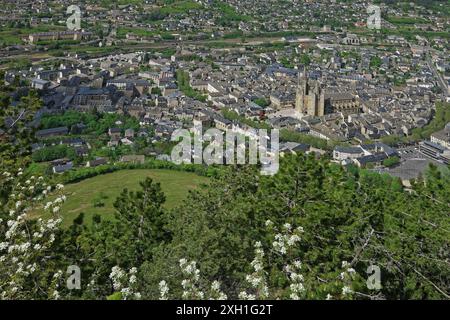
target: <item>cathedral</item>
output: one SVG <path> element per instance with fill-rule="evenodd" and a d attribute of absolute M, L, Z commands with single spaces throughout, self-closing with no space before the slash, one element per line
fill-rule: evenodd
<path fill-rule="evenodd" d="M 303 114 L 315 116 L 323 116 L 325 113 L 325 103 L 324 94 L 317 80 L 312 87 L 308 78 L 307 73 L 305 68 L 303 73 L 299 75 L 298 84 L 296 94 L 296 102 L 295 104 L 296 110 Z"/>
<path fill-rule="evenodd" d="M 295 107 L 297 111 L 305 115 L 316 116 L 323 116 L 326 114 L 341 112 L 346 115 L 350 114 L 361 113 L 361 108 L 359 100 L 356 96 L 349 93 L 325 93 L 321 87 L 319 81 L 309 81 L 306 70 L 305 68 L 302 73 L 298 75 L 298 84 L 296 92 L 296 96 Z"/>

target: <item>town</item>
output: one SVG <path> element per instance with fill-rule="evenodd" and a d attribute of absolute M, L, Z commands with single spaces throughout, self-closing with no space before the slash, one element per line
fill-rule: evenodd
<path fill-rule="evenodd" d="M 0 299 L 139 299 L 232 300 L 449 299 L 449 286 L 450 104 L 450 2 L 438 0 L 393 1 L 389 0 L 132 0 L 126 1 L 0 0 L 0 270 Z M 64 275 L 69 266 L 81 271 L 77 289 L 66 288 Z M 209 307 L 185 303 L 181 313 L 208 316 Z"/>
<path fill-rule="evenodd" d="M 4 75 L 6 84 L 19 83 L 19 90 L 30 88 L 38 90 L 44 102 L 44 108 L 39 111 L 38 118 L 45 126 L 36 134 L 41 142 L 33 146 L 35 161 L 51 161 L 53 173 L 61 173 L 78 165 L 97 166 L 112 161 L 142 161 L 144 155 L 167 160 L 171 133 L 178 128 L 192 128 L 194 124 L 242 133 L 250 132 L 256 128 L 274 128 L 282 130 L 282 151 L 329 153 L 334 160 L 346 165 L 351 163 L 397 176 L 406 182 L 422 173 L 430 162 L 444 165 L 450 162 L 450 125 L 423 138 L 434 117 L 448 107 L 450 89 L 448 43 L 438 32 L 448 29 L 448 18 L 425 23 L 418 13 L 421 29 L 437 31 L 437 37 L 407 37 L 384 33 L 371 34 L 350 32 L 349 28 L 326 25 L 319 29 L 311 28 L 306 36 L 287 35 L 273 38 L 267 43 L 251 37 L 243 39 L 254 28 L 277 32 L 291 26 L 288 18 L 276 26 L 255 26 L 241 21 L 237 27 L 242 36 L 233 42 L 210 47 L 207 41 L 184 40 L 193 28 L 205 31 L 207 27 L 187 18 L 170 27 L 170 13 L 161 22 L 160 28 L 183 33 L 170 35 L 173 42 L 169 48 L 105 54 L 81 54 L 63 51 L 54 56 L 34 62 L 28 67 L 9 70 Z M 157 38 L 136 36 L 137 30 L 147 24 L 129 21 L 136 9 L 132 4 L 115 9 L 116 24 L 108 25 L 112 32 L 100 36 L 94 30 L 58 31 L 31 34 L 19 45 L 28 50 L 41 50 L 66 41 L 94 43 L 100 48 L 116 41 L 115 47 L 154 44 Z M 86 7 L 86 19 L 98 25 L 105 13 L 94 5 Z M 109 122 L 109 127 L 95 130 L 78 113 L 95 114 L 95 123 Z M 19 10 L 18 15 L 33 12 L 46 16 L 45 9 L 37 3 Z M 365 25 L 364 2 L 351 8 L 358 12 L 356 26 Z M 207 13 L 197 8 L 209 5 L 194 1 L 184 15 Z M 246 1 L 235 3 L 237 12 L 248 12 Z M 222 36 L 213 31 L 211 37 L 227 38 L 226 27 L 216 27 L 224 32 Z M 123 39 L 117 32 L 125 26 L 132 28 Z M 203 22 L 213 30 L 215 25 L 213 16 Z M 387 17 L 399 15 L 396 9 L 387 9 Z M 389 31 L 398 29 L 388 21 L 383 20 Z M 321 2 L 313 4 L 304 2 L 303 6 L 320 6 Z M 312 16 L 305 21 L 316 21 Z M 80 119 L 76 124 L 69 120 Z"/>

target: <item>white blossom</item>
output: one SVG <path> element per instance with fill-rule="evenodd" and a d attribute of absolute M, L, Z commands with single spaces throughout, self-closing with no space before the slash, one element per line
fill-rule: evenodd
<path fill-rule="evenodd" d="M 167 295 L 169 291 L 168 285 L 167 285 L 166 281 L 162 280 L 159 284 L 160 294 L 160 300 L 167 300 Z"/>
<path fill-rule="evenodd" d="M 346 295 L 352 292 L 351 288 L 347 286 L 344 286 L 342 289 L 342 294 L 345 295 Z"/>

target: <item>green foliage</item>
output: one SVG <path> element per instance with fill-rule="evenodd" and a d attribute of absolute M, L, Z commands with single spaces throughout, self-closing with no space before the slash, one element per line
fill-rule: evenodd
<path fill-rule="evenodd" d="M 221 25 L 224 26 L 232 26 L 234 23 L 244 21 L 250 21 L 251 17 L 244 15 L 238 13 L 232 6 L 228 4 L 223 1 L 215 0 L 214 5 L 218 10 L 221 16 L 220 17 L 217 22 Z"/>
<path fill-rule="evenodd" d="M 47 129 L 52 128 L 65 126 L 70 127 L 79 123 L 92 125 L 97 122 L 98 118 L 95 114 L 90 113 L 86 113 L 70 110 L 61 115 L 52 115 L 48 114 L 43 116 L 41 120 L 41 125 L 43 129 Z"/>
<path fill-rule="evenodd" d="M 153 87 L 151 90 L 151 94 L 160 95 L 162 95 L 162 92 L 160 88 L 158 87 Z"/>
<path fill-rule="evenodd" d="M 164 205 L 166 209 L 174 208 L 180 205 L 190 191 L 203 184 L 208 183 L 209 179 L 192 172 L 162 169 L 135 169 L 126 169 L 89 178 L 78 182 L 66 184 L 64 190 L 68 196 L 66 202 L 60 207 L 63 213 L 62 218 L 62 227 L 67 228 L 77 216 L 80 211 L 84 213 L 86 218 L 84 221 L 87 226 L 92 225 L 92 219 L 97 213 L 102 220 L 109 220 L 114 219 L 114 208 L 113 204 L 124 188 L 126 188 L 131 191 L 135 191 L 139 189 L 139 183 L 148 176 L 156 182 L 160 182 L 167 199 Z M 40 208 L 33 212 L 33 217 L 49 218 L 48 214 Z"/>
<path fill-rule="evenodd" d="M 268 130 L 272 127 L 266 123 L 252 120 L 240 115 L 234 111 L 225 108 L 221 110 L 222 115 L 227 119 L 233 121 L 237 121 L 241 123 L 245 124 L 257 129 L 268 129 Z"/>
<path fill-rule="evenodd" d="M 122 300 L 122 296 L 121 292 L 116 292 L 112 294 L 107 297 L 107 300 L 111 300 L 112 301 L 117 300 L 115 301 L 120 300 Z"/>
<path fill-rule="evenodd" d="M 175 14 L 186 13 L 190 11 L 191 10 L 195 10 L 202 9 L 203 7 L 200 3 L 190 0 L 185 0 L 181 1 L 164 1 L 163 7 L 159 10 L 164 14 Z"/>
<path fill-rule="evenodd" d="M 108 132 L 109 128 L 117 127 L 123 130 L 131 128 L 136 131 L 140 129 L 139 121 L 135 118 L 124 115 L 105 113 L 100 114 L 95 112 L 87 113 L 70 110 L 61 115 L 45 115 L 42 117 L 41 124 L 42 128 L 47 129 L 62 126 L 66 126 L 70 128 L 74 125 L 82 123 L 81 124 L 88 126 L 83 133 L 92 133 L 97 135 L 97 136 Z M 122 124 L 117 125 L 118 120 Z"/>
<path fill-rule="evenodd" d="M 320 149 L 326 150 L 330 150 L 333 148 L 334 144 L 330 143 L 327 141 L 323 139 L 309 135 L 297 132 L 292 130 L 286 129 L 281 129 L 280 132 L 280 139 L 283 141 L 290 141 L 300 143 L 305 143 L 310 145 L 313 147 Z"/>
<path fill-rule="evenodd" d="M 446 124 L 450 122 L 450 103 L 436 103 L 436 112 L 432 120 L 429 124 L 422 128 L 414 129 L 413 130 L 412 138 L 416 140 L 420 138 L 424 139 L 429 138 L 432 133 L 442 130 Z"/>
<path fill-rule="evenodd" d="M 201 165 L 189 164 L 177 165 L 171 162 L 149 159 L 143 164 L 123 163 L 120 162 L 113 164 L 102 165 L 97 167 L 84 167 L 75 169 L 64 173 L 58 176 L 56 181 L 65 184 L 78 182 L 89 178 L 122 170 L 147 169 L 167 169 L 176 171 L 193 172 L 201 176 L 211 177 L 219 175 L 220 169 L 212 166 L 208 167 Z"/>
<path fill-rule="evenodd" d="M 252 272 L 253 246 L 259 240 L 264 248 L 271 247 L 277 229 L 286 223 L 304 228 L 299 245 L 289 254 L 302 262 L 306 299 L 324 299 L 328 294 L 340 298 L 343 284 L 340 275 L 343 261 L 347 261 L 356 273 L 351 283 L 355 298 L 363 298 L 375 294 L 366 288 L 367 266 L 374 264 L 382 269 L 382 287 L 377 296 L 389 299 L 445 299 L 450 272 L 446 260 L 449 246 L 449 225 L 448 214 L 450 194 L 450 180 L 442 175 L 436 167 L 431 167 L 425 180 L 414 181 L 410 191 L 405 191 L 398 179 L 353 167 L 350 171 L 327 160 L 301 154 L 284 156 L 281 160 L 280 171 L 274 176 L 260 176 L 258 168 L 250 166 L 238 166 L 225 169 L 205 189 L 192 192 L 182 205 L 172 210 L 164 209 L 165 198 L 160 185 L 149 179 L 143 180 L 139 192 L 124 190 L 115 202 L 114 219 L 106 221 L 97 216 L 88 228 L 83 223 L 83 215 L 78 216 L 71 227 L 58 234 L 51 266 L 47 265 L 44 273 L 50 277 L 53 272 L 75 262 L 83 269 L 83 277 L 95 280 L 94 288 L 83 287 L 81 291 L 60 293 L 67 297 L 119 299 L 123 297 L 113 289 L 109 280 L 111 268 L 118 265 L 124 268 L 139 267 L 139 290 L 144 298 L 157 299 L 159 295 L 158 283 L 163 279 L 167 280 L 172 297 L 182 297 L 182 292 L 179 285 L 184 277 L 178 270 L 178 261 L 183 258 L 197 262 L 202 274 L 201 288 L 205 287 L 214 280 L 221 281 L 223 291 L 231 298 L 236 298 L 241 290 L 245 290 L 245 276 Z M 272 299 L 288 297 L 290 288 L 285 274 L 281 272 L 286 262 L 282 256 L 269 250 L 264 257 L 271 263 L 263 266 Z M 43 298 L 42 291 L 30 292 L 29 298 Z M 267 227 L 267 220 L 271 221 L 271 227 Z"/>
<path fill-rule="evenodd" d="M 292 59 L 287 57 L 283 57 L 280 61 L 283 66 L 283 67 L 288 68 L 294 68 L 293 60 Z"/>
<path fill-rule="evenodd" d="M 266 107 L 270 105 L 270 102 L 266 100 L 266 99 L 262 97 L 263 98 L 258 98 L 253 101 L 253 102 L 262 107 Z"/>
<path fill-rule="evenodd" d="M 399 157 L 395 156 L 384 160 L 383 163 L 384 166 L 388 167 L 392 167 L 398 164 L 399 164 L 400 160 Z"/>
<path fill-rule="evenodd" d="M 63 144 L 64 145 L 60 145 L 45 147 L 34 152 L 32 156 L 33 161 L 37 162 L 41 162 L 50 161 L 63 158 L 67 158 L 73 160 L 77 157 L 74 149 L 73 148 Z"/>
<path fill-rule="evenodd" d="M 120 169 L 159 166 L 177 170 L 192 170 L 215 175 L 210 184 L 202 189 L 191 192 L 185 202 L 174 210 L 165 208 L 166 197 L 159 184 L 150 179 L 143 180 L 138 191 L 123 190 L 114 203 L 114 219 L 108 220 L 95 216 L 90 227 L 84 224 L 84 214 L 79 214 L 70 227 L 56 231 L 52 243 L 45 251 L 34 251 L 30 261 L 36 262 L 38 272 L 27 278 L 16 297 L 26 299 L 42 299 L 50 297 L 54 273 L 76 263 L 83 271 L 83 278 L 95 281 L 82 281 L 82 290 L 70 292 L 61 285 L 60 293 L 64 298 L 107 299 L 124 298 L 113 289 L 109 277 L 112 267 L 139 268 L 139 289 L 145 299 L 156 299 L 160 296 L 158 284 L 163 278 L 168 282 L 172 296 L 182 298 L 182 291 L 179 285 L 185 276 L 179 272 L 178 261 L 183 258 L 196 261 L 204 278 L 200 284 L 203 289 L 214 280 L 221 280 L 223 291 L 231 298 L 236 298 L 245 285 L 246 275 L 252 272 L 253 249 L 256 241 L 260 241 L 264 248 L 270 248 L 277 229 L 286 223 L 303 228 L 301 242 L 290 254 L 302 262 L 306 299 L 324 299 L 328 294 L 342 299 L 342 261 L 348 261 L 356 274 L 351 285 L 357 299 L 375 295 L 389 299 L 448 299 L 450 271 L 448 263 L 450 221 L 448 217 L 450 205 L 450 179 L 433 165 L 424 177 L 412 182 L 412 186 L 405 191 L 399 179 L 354 167 L 346 169 L 324 158 L 318 159 L 313 155 L 287 155 L 281 159 L 279 172 L 273 176 L 261 176 L 256 166 L 234 166 L 220 169 L 197 166 L 177 166 L 168 162 L 149 161 L 142 165 L 123 164 L 81 169 L 61 175 L 57 179 L 72 181 Z M 12 172 L 13 180 L 0 175 L 0 219 L 0 242 L 4 241 L 9 211 L 18 205 L 11 195 L 17 193 L 11 181 L 25 185 L 26 176 L 41 169 L 35 166 L 28 167 L 30 160 L 30 144 L 34 138 L 33 130 L 27 125 L 42 104 L 37 93 L 30 91 L 16 108 L 9 107 L 7 98 L 0 99 L 6 106 L 0 115 L 3 134 L 0 146 L 0 169 Z M 272 299 L 287 298 L 290 289 L 285 274 L 281 273 L 286 262 L 283 257 L 269 250 L 265 256 L 270 263 L 263 266 Z M 88 131 L 102 133 L 119 119 L 132 126 L 134 122 L 112 115 L 93 115 L 97 121 L 88 121 Z M 366 270 L 369 265 L 380 266 L 382 274 L 382 289 L 375 293 L 366 287 Z M 447 121 L 448 104 L 438 105 L 434 121 L 419 133 L 425 135 L 438 129 Z M 48 123 L 79 121 L 78 115 L 71 114 L 51 119 Z M 30 235 L 39 230 L 31 212 L 26 221 Z M 238 114 L 225 110 L 225 116 L 241 120 Z M 8 116 L 17 120 L 6 128 L 4 119 Z M 19 166 L 27 168 L 22 176 L 14 176 Z M 291 140 L 305 138 L 286 133 L 284 138 Z M 0 276 L 0 288 L 12 279 Z M 25 203 L 19 205 L 39 204 L 28 198 L 21 198 Z M 267 228 L 267 219 L 273 223 L 273 229 Z M 251 122 L 256 127 L 265 123 Z"/>
<path fill-rule="evenodd" d="M 300 57 L 300 63 L 306 66 L 307 66 L 311 63 L 311 59 L 309 55 L 307 54 L 302 54 Z"/>
<path fill-rule="evenodd" d="M 26 96 L 22 96 L 18 105 L 14 107 L 10 105 L 10 99 L 7 94 L 15 88 L 0 85 L 0 102 L 3 106 L 0 109 L 0 128 L 3 132 L 0 144 L 0 168 L 5 171 L 14 172 L 19 168 L 24 168 L 31 162 L 31 145 L 35 140 L 33 128 L 26 125 L 33 120 L 35 114 L 41 107 L 43 103 L 36 91 L 30 90 Z M 0 188 L 2 196 L 7 194 L 7 183 L 4 190 Z M 12 119 L 14 121 L 7 126 L 6 118 Z"/>
<path fill-rule="evenodd" d="M 278 227 L 287 222 L 305 228 L 299 249 L 293 253 L 303 264 L 307 299 L 324 299 L 328 293 L 339 295 L 342 287 L 339 283 L 339 271 L 343 261 L 349 261 L 359 276 L 352 285 L 362 294 L 372 294 L 365 285 L 367 267 L 372 264 L 380 266 L 382 273 L 382 295 L 389 299 L 416 299 L 429 298 L 440 299 L 446 297 L 429 282 L 444 290 L 450 270 L 446 267 L 444 247 L 449 248 L 448 233 L 449 222 L 447 216 L 449 204 L 450 184 L 436 172 L 426 187 L 420 180 L 414 186 L 415 193 L 405 192 L 398 179 L 368 171 L 347 172 L 341 167 L 313 157 L 300 155 L 283 157 L 279 173 L 273 177 L 259 177 L 250 167 L 231 170 L 220 179 L 216 180 L 203 192 L 194 192 L 184 206 L 171 213 L 169 228 L 174 240 L 159 249 L 154 261 L 144 264 L 143 271 L 147 283 L 154 283 L 161 279 L 169 280 L 171 289 L 182 280 L 176 273 L 176 262 L 182 258 L 197 261 L 206 280 L 219 279 L 229 297 L 235 297 L 242 288 L 245 276 L 251 269 L 249 263 L 253 258 L 252 246 L 255 241 L 261 241 L 266 247 L 271 245 L 265 223 L 268 218 Z M 271 264 L 265 267 L 269 277 L 269 286 L 274 293 L 273 299 L 285 295 L 284 275 L 277 273 L 283 266 L 283 261 L 279 256 L 268 253 Z M 157 286 L 145 287 L 146 294 L 156 298 L 158 294 Z M 417 240 L 423 245 L 417 247 Z M 174 292 L 175 297 L 182 292 Z"/>
<path fill-rule="evenodd" d="M 205 102 L 206 100 L 206 96 L 201 94 L 195 90 L 190 86 L 189 77 L 188 73 L 184 71 L 180 70 L 177 70 L 176 74 L 178 86 L 181 91 L 187 96 L 200 101 Z"/>
<path fill-rule="evenodd" d="M 97 218 L 90 230 L 83 235 L 78 241 L 83 247 L 83 251 L 92 253 L 93 265 L 87 266 L 82 270 L 95 270 L 96 274 L 102 281 L 99 285 L 105 284 L 101 293 L 113 299 L 119 299 L 117 293 L 111 292 L 111 287 L 107 285 L 107 280 L 112 268 L 118 264 L 127 268 L 140 265 L 145 261 L 151 261 L 153 257 L 153 252 L 159 244 L 170 239 L 170 233 L 165 229 L 166 221 L 162 209 L 162 205 L 165 201 L 165 197 L 161 190 L 159 183 L 155 183 L 149 177 L 141 183 L 141 190 L 136 192 L 124 190 L 115 202 L 116 211 L 114 220 L 103 221 Z"/>
<path fill-rule="evenodd" d="M 102 192 L 100 192 L 93 200 L 93 206 L 97 208 L 106 206 L 105 205 L 105 200 L 109 197 Z"/>
<path fill-rule="evenodd" d="M 428 21 L 424 19 L 420 18 L 405 17 L 389 16 L 386 20 L 391 23 L 393 24 L 400 25 L 404 25 L 404 24 L 408 25 L 421 24 L 428 23 Z"/>
<path fill-rule="evenodd" d="M 373 69 L 377 69 L 381 66 L 382 62 L 381 58 L 377 56 L 375 56 L 371 58 L 370 63 L 370 67 Z"/>

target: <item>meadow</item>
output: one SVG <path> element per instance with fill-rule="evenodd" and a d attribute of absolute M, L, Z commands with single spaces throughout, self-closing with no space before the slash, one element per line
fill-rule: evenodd
<path fill-rule="evenodd" d="M 179 171 L 155 169 L 150 170 L 146 169 L 138 169 L 134 170 L 124 170 L 98 176 L 84 180 L 80 182 L 66 185 L 64 190 L 67 200 L 62 206 L 61 210 L 63 218 L 63 226 L 68 227 L 80 213 L 84 213 L 84 219 L 86 224 L 91 224 L 93 215 L 98 214 L 104 219 L 112 219 L 115 210 L 113 204 L 119 194 L 126 188 L 131 191 L 135 191 L 139 190 L 139 182 L 148 177 L 161 184 L 161 187 L 166 196 L 166 202 L 164 206 L 169 209 L 173 208 L 181 204 L 183 200 L 187 197 L 189 190 L 193 190 L 208 182 L 208 178 L 191 173 Z M 45 218 L 50 216 L 41 210 L 31 214 L 33 218 L 41 217 Z"/>

